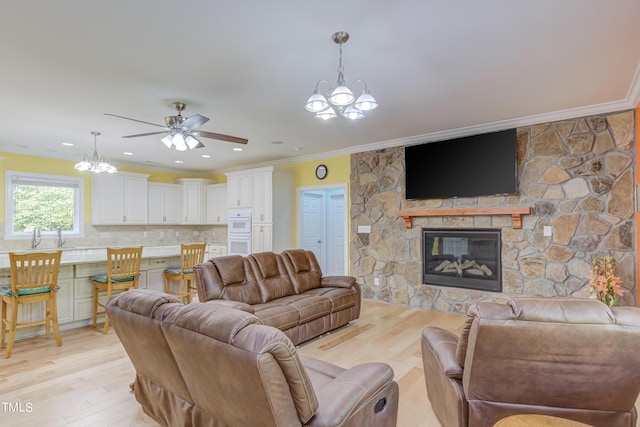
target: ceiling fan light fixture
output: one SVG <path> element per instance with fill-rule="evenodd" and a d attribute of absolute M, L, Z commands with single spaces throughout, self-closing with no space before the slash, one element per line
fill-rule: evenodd
<path fill-rule="evenodd" d="M 182 133 L 176 133 L 173 137 L 172 141 L 177 151 L 184 151 L 188 148 L 185 142 L 185 141 L 184 137 Z"/>
<path fill-rule="evenodd" d="M 87 171 L 94 173 L 99 173 L 103 172 L 112 173 L 117 172 L 116 167 L 111 164 L 111 160 L 107 157 L 98 155 L 97 148 L 97 137 L 101 132 L 92 131 L 91 134 L 94 135 L 94 149 L 92 157 L 87 154 L 83 155 L 81 161 L 74 166 L 74 169 L 82 172 Z"/>
<path fill-rule="evenodd" d="M 185 142 L 189 150 L 190 148 L 190 150 L 196 148 L 197 148 L 200 143 L 200 141 L 190 135 L 187 135 L 186 139 L 185 137 Z"/>
<path fill-rule="evenodd" d="M 161 141 L 167 148 L 171 148 L 173 143 L 172 140 L 172 135 L 170 134 L 162 138 Z"/>
<path fill-rule="evenodd" d="M 349 33 L 342 31 L 332 34 L 332 40 L 339 45 L 339 57 L 338 76 L 335 90 L 329 86 L 328 91 L 324 94 L 319 91 L 319 87 L 322 82 L 329 84 L 326 80 L 317 81 L 315 90 L 305 104 L 305 109 L 315 114 L 316 119 L 328 120 L 338 115 L 352 120 L 357 120 L 365 117 L 363 112 L 372 110 L 378 107 L 378 103 L 368 90 L 366 82 L 361 79 L 354 81 L 352 87 L 358 82 L 364 84 L 364 89 L 361 95 L 356 99 L 354 92 L 345 82 L 344 75 L 344 69 L 342 63 L 342 46 L 349 38 Z M 329 104 L 338 107 L 338 114 L 336 112 Z"/>

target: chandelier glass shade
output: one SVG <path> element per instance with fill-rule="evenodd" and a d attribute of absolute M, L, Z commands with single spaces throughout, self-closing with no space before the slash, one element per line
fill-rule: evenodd
<path fill-rule="evenodd" d="M 197 139 L 186 133 L 182 131 L 175 131 L 160 139 L 167 148 L 175 147 L 176 151 L 186 151 L 188 148 L 189 150 L 201 147 L 201 142 Z"/>
<path fill-rule="evenodd" d="M 86 171 L 94 173 L 99 173 L 103 172 L 112 173 L 117 172 L 117 168 L 112 164 L 109 158 L 98 154 L 97 149 L 97 137 L 101 133 L 92 130 L 91 134 L 94 135 L 94 150 L 92 155 L 87 154 L 83 155 L 82 159 L 73 168 L 81 172 Z"/>
<path fill-rule="evenodd" d="M 362 93 L 356 98 L 352 89 L 347 86 L 344 79 L 344 70 L 342 64 L 342 45 L 349 39 L 349 34 L 345 32 L 337 32 L 332 35 L 333 41 L 339 45 L 339 62 L 337 83 L 335 89 L 325 80 L 318 81 L 314 91 L 305 104 L 305 109 L 310 112 L 314 113 L 316 118 L 324 120 L 328 120 L 339 115 L 352 120 L 358 120 L 365 117 L 364 111 L 370 111 L 378 107 L 378 103 L 369 91 L 366 82 L 361 79 L 356 80 L 352 85 L 353 86 L 360 82 L 363 86 Z M 320 92 L 320 87 L 323 83 L 329 88 L 325 93 Z"/>

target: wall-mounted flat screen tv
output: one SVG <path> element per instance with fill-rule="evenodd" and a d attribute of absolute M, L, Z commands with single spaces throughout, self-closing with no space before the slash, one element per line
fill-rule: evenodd
<path fill-rule="evenodd" d="M 406 185 L 406 199 L 428 199 L 481 196 L 505 194 L 513 194 L 517 192 L 517 139 L 516 128 L 502 131 L 405 147 Z"/>

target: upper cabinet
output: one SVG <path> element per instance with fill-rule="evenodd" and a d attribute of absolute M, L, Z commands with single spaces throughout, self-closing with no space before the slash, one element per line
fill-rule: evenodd
<path fill-rule="evenodd" d="M 206 186 L 214 183 L 213 180 L 194 178 L 180 178 L 173 181 L 182 186 L 182 207 L 181 224 L 204 224 L 206 221 Z"/>
<path fill-rule="evenodd" d="M 147 186 L 148 175 L 119 172 L 115 174 L 99 174 L 91 176 L 91 223 L 95 225 L 136 224 L 147 224 L 148 201 Z"/>
<path fill-rule="evenodd" d="M 148 185 L 148 224 L 154 224 L 173 225 L 180 224 L 181 216 L 181 186 L 176 184 L 150 183 Z"/>
<path fill-rule="evenodd" d="M 206 186 L 206 224 L 227 224 L 227 219 L 228 215 L 227 210 L 227 184 L 214 184 Z"/>
<path fill-rule="evenodd" d="M 252 184 L 253 186 L 252 175 L 250 172 L 242 171 L 244 172 L 239 172 L 227 173 L 227 208 L 248 208 L 252 206 Z"/>

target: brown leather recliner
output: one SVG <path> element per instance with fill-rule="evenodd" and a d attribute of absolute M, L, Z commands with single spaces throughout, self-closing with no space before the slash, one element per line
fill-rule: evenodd
<path fill-rule="evenodd" d="M 500 419 L 517 414 L 545 414 L 574 420 L 598 427 L 635 427 L 637 422 L 636 400 L 640 391 L 640 309 L 633 307 L 608 307 L 599 301 L 573 298 L 517 298 L 506 304 L 483 302 L 472 305 L 460 337 L 442 328 L 427 326 L 422 331 L 422 353 L 427 390 L 432 407 L 444 427 L 490 427 Z"/>
<path fill-rule="evenodd" d="M 291 427 L 296 426 L 396 426 L 398 404 L 398 384 L 394 381 L 392 367 L 383 363 L 367 363 L 346 369 L 316 359 L 299 357 L 290 339 L 278 329 L 265 325 L 253 314 L 227 306 L 228 301 L 184 304 L 164 293 L 148 290 L 135 290 L 118 295 L 109 301 L 106 308 L 116 332 L 136 369 L 135 396 L 145 412 L 163 426 Z"/>

